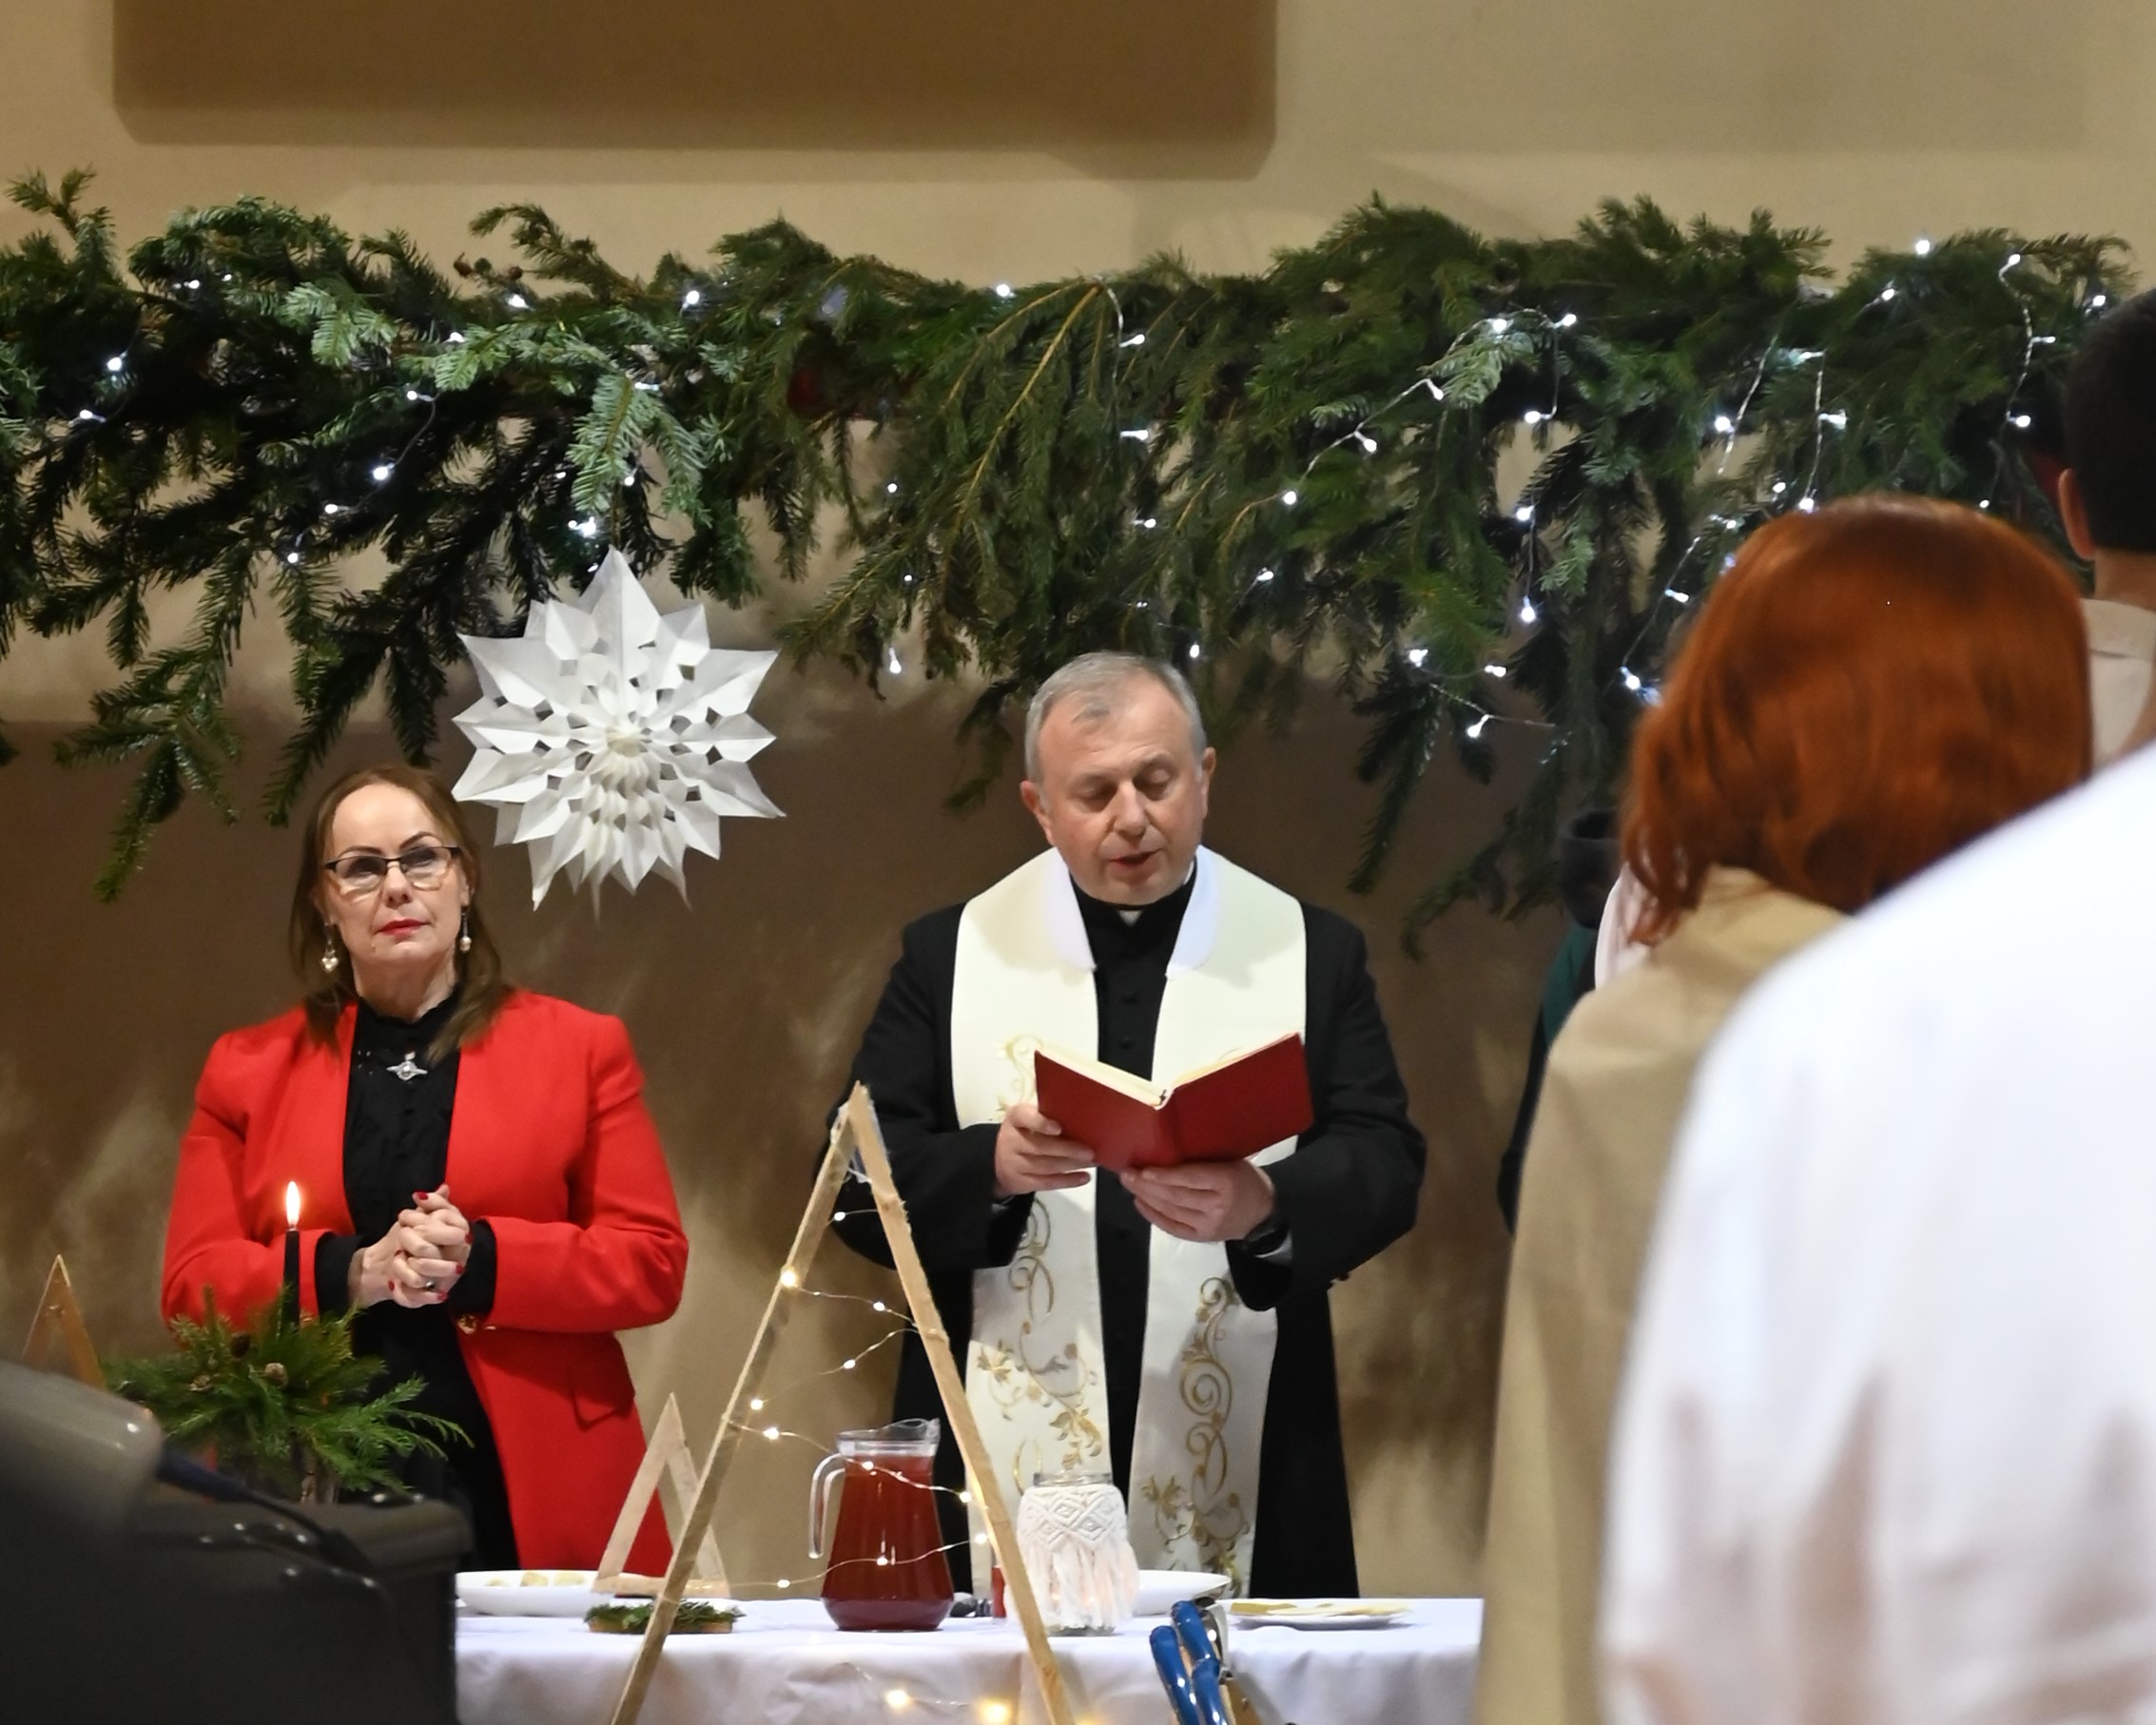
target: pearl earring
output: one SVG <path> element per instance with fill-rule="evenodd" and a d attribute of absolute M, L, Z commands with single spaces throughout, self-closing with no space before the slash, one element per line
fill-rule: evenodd
<path fill-rule="evenodd" d="M 472 946 L 472 939 L 469 930 L 469 910 L 467 908 L 460 913 L 460 927 L 456 949 L 461 953 L 468 953 Z"/>
<path fill-rule="evenodd" d="M 325 925 L 325 946 L 320 961 L 325 973 L 333 974 L 338 970 L 340 962 L 340 951 L 334 936 Z"/>

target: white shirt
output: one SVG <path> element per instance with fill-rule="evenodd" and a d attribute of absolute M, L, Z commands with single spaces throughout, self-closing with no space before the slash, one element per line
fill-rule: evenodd
<path fill-rule="evenodd" d="M 1984 1725 L 2156 1720 L 2156 756 L 2142 756 L 1970 850 L 1783 966 L 1739 1010 L 1700 1073 L 1664 1198 L 1618 1426 L 1602 1609 L 1606 1718 L 1622 1725 Z"/>
<path fill-rule="evenodd" d="M 2099 766 L 2116 758 L 2141 711 L 2156 677 L 2156 611 L 2121 602 L 2088 599 L 2082 601 L 2091 651 L 2091 696 L 2094 723 L 2094 753 Z"/>

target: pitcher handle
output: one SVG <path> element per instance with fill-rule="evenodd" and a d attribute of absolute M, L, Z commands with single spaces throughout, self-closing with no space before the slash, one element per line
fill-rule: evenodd
<path fill-rule="evenodd" d="M 844 1456 L 833 1454 L 825 1457 L 820 1462 L 811 1478 L 808 1534 L 808 1554 L 811 1561 L 823 1561 L 825 1556 L 825 1536 L 829 1521 L 829 1494 L 831 1485 L 841 1477 L 845 1463 Z"/>

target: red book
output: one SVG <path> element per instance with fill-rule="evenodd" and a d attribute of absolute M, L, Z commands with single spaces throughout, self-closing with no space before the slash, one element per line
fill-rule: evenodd
<path fill-rule="evenodd" d="M 1293 1033 L 1182 1075 L 1165 1087 L 1096 1060 L 1044 1048 L 1035 1053 L 1038 1107 L 1073 1141 L 1092 1148 L 1100 1166 L 1114 1172 L 1191 1162 L 1239 1159 L 1303 1133 L 1314 1120 L 1301 1037 Z"/>

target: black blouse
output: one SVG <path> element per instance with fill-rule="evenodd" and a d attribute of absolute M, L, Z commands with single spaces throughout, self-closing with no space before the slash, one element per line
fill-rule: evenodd
<path fill-rule="evenodd" d="M 317 1250 L 318 1301 L 325 1313 L 344 1309 L 352 1257 L 389 1231 L 400 1211 L 443 1182 L 459 1063 L 457 1050 L 436 1061 L 427 1051 L 456 1004 L 455 994 L 416 1021 L 395 1019 L 359 1003 L 348 1083 L 343 1155 L 344 1192 L 356 1233 L 323 1236 Z M 495 1272 L 495 1241 L 489 1224 L 474 1220 L 466 1269 L 441 1305 L 411 1309 L 387 1299 L 361 1310 L 352 1326 L 356 1349 L 379 1358 L 379 1389 L 417 1375 L 424 1386 L 411 1407 L 456 1423 L 466 1441 L 446 1443 L 444 1457 L 409 1456 L 398 1469 L 410 1488 L 457 1504 L 474 1526 L 473 1568 L 514 1568 L 519 1566 L 500 1463 L 489 1419 L 462 1358 L 456 1319 L 491 1310 Z"/>

